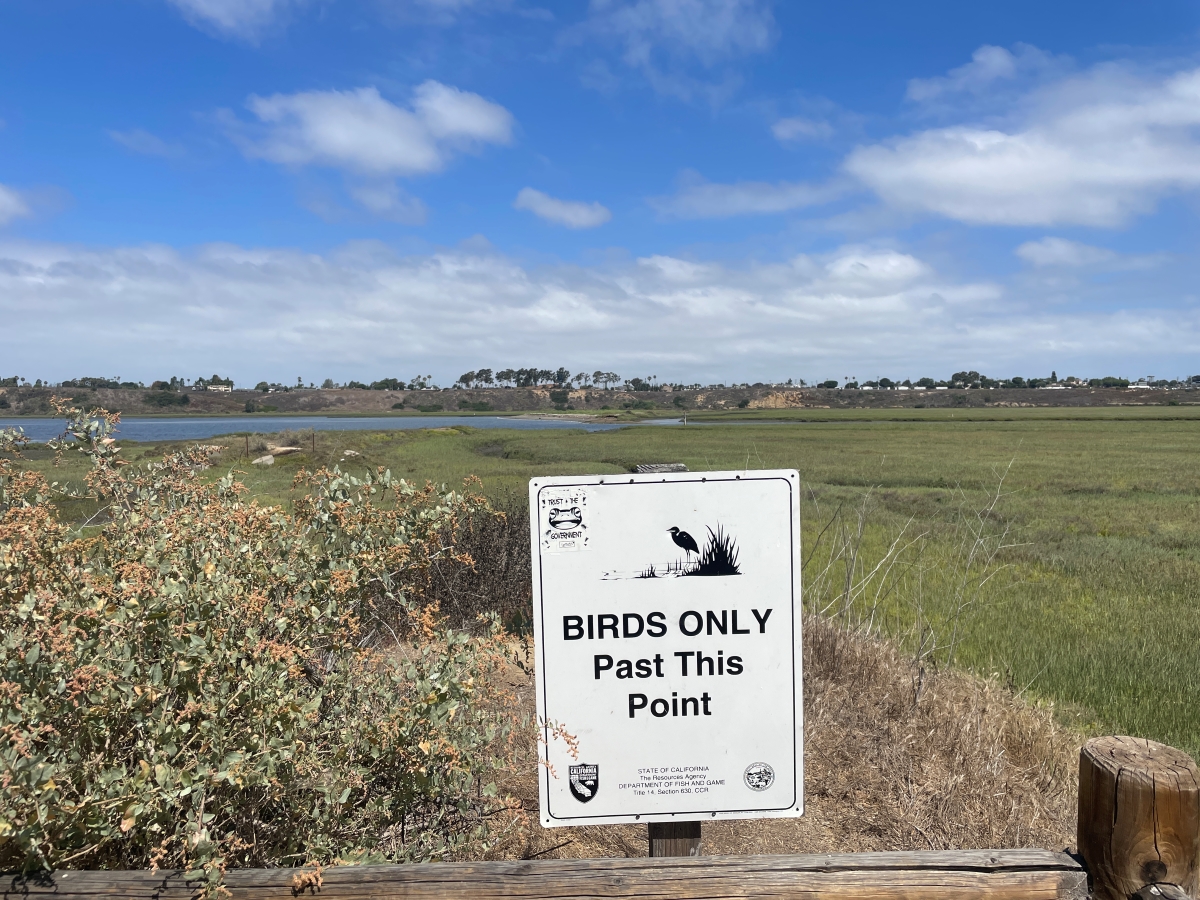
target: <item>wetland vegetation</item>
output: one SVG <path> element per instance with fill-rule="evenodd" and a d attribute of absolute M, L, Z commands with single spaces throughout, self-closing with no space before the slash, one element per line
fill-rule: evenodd
<path fill-rule="evenodd" d="M 62 564 L 86 580 L 99 562 L 121 571 L 141 559 L 122 536 L 155 537 L 149 517 L 182 521 L 203 539 L 164 538 L 172 565 L 205 573 L 184 593 L 169 570 L 139 584 L 145 603 L 166 612 L 205 609 L 220 543 L 242 538 L 189 517 L 194 509 L 255 523 L 256 541 L 288 548 L 285 569 L 245 562 L 271 597 L 292 568 L 312 568 L 304 583 L 338 583 L 348 605 L 313 619 L 294 646 L 221 645 L 209 677 L 237 684 L 242 656 L 263 651 L 262 677 L 291 673 L 284 692 L 308 708 L 379 701 L 331 693 L 361 653 L 405 646 L 405 665 L 438 659 L 441 647 L 488 639 L 487 656 L 455 655 L 453 680 L 482 671 L 524 711 L 533 690 L 521 656 L 528 594 L 527 480 L 534 475 L 629 472 L 640 463 L 684 462 L 691 470 L 796 467 L 803 479 L 807 741 L 816 749 L 811 814 L 797 824 L 761 823 L 713 838 L 726 852 L 1042 844 L 1069 839 L 1072 755 L 1081 731 L 1129 733 L 1200 751 L 1200 715 L 1192 695 L 1199 671 L 1200 477 L 1193 463 L 1200 419 L 1191 408 L 1161 409 L 805 411 L 805 422 L 779 421 L 788 411 L 743 412 L 775 421 L 593 432 L 481 430 L 460 426 L 413 431 L 288 433 L 220 438 L 199 457 L 182 444 L 107 444 L 99 495 L 93 459 L 33 445 L 11 463 L 10 486 L 35 471 L 58 486 L 37 488 L 66 525 L 37 519 L 58 559 L 46 574 L 71 601 L 60 612 L 88 616 L 86 591 L 76 594 Z M 318 861 L 355 847 L 370 858 L 411 859 L 446 853 L 518 857 L 634 853 L 637 829 L 592 829 L 563 844 L 524 815 L 536 806 L 534 747 L 525 712 L 503 723 L 488 700 L 473 717 L 448 719 L 438 741 L 467 752 L 462 784 L 428 805 L 420 790 L 383 813 L 364 769 L 360 793 L 326 792 L 331 815 L 350 802 L 357 831 L 332 831 L 319 817 L 304 820 L 305 845 L 266 847 L 254 860 Z M 459 486 L 469 477 L 505 518 L 489 514 L 478 499 L 446 521 L 456 537 L 445 554 L 412 549 L 423 562 L 406 579 L 408 623 L 388 620 L 402 640 L 367 622 L 392 575 L 372 575 L 377 548 L 362 557 L 363 580 L 340 582 L 367 534 L 374 549 L 384 530 L 430 503 L 446 511 L 465 501 L 424 484 Z M 173 818 L 167 796 L 181 787 L 156 785 L 138 810 L 123 802 L 97 825 L 114 848 L 95 854 L 134 865 L 155 847 L 139 821 L 182 843 L 209 820 L 202 804 L 191 820 Z M 238 828 L 306 786 L 302 779 L 249 799 L 223 842 L 178 852 L 193 864 L 242 864 Z M 853 804 L 840 792 L 848 774 L 828 760 L 858 758 L 865 753 L 882 766 L 903 765 L 928 797 L 917 810 L 892 778 L 857 787 Z M 223 757 L 173 762 L 175 775 L 209 765 L 214 795 L 240 796 Z M 103 664 L 127 665 L 121 635 L 140 618 L 118 603 Z M 180 452 L 150 480 L 181 499 L 178 510 L 157 507 L 154 490 L 130 489 L 146 466 Z M 335 539 L 309 547 L 314 518 L 354 495 L 354 517 L 325 520 Z M 114 790 L 148 785 L 137 747 L 130 745 Z M 147 700 L 131 686 L 104 688 L 117 708 L 136 718 Z M 318 755 L 356 741 L 349 716 L 333 721 Z M 228 615 L 261 595 L 222 574 Z M 488 770 L 497 776 L 494 805 L 462 806 Z M 334 640 L 343 613 L 373 640 L 356 648 Z M 489 736 L 510 727 L 523 736 L 492 761 Z M 403 741 L 388 750 L 418 779 L 421 758 Z M 425 820 L 447 801 L 462 813 L 440 832 Z M 300 448 L 266 466 L 250 464 L 272 445 Z M 496 612 L 506 631 L 478 633 L 479 612 Z M 968 772 L 990 772 L 970 798 L 957 789 Z M 419 823 L 418 843 L 390 826 L 398 820 Z M 21 641 L 11 645 L 13 671 L 28 668 Z M 4 564 L 29 575 L 31 558 L 8 555 Z M 862 831 L 864 803 L 884 831 Z M 365 474 L 387 489 L 371 501 Z M 151 701 L 169 701 L 154 682 Z M 423 610 L 442 616 L 436 631 Z M 122 837 L 138 833 L 138 851 Z"/>
<path fill-rule="evenodd" d="M 232 440 L 213 472 L 239 467 L 252 494 L 273 503 L 294 503 L 293 478 L 297 469 L 336 464 L 353 469 L 382 466 L 403 478 L 456 485 L 471 474 L 482 478 L 484 492 L 505 507 L 521 503 L 528 478 L 537 475 L 628 471 L 641 462 L 684 462 L 691 470 L 796 467 L 805 481 L 804 532 L 808 606 L 867 621 L 877 632 L 899 638 L 915 655 L 935 645 L 930 664 L 956 663 L 986 675 L 996 673 L 1025 695 L 1057 703 L 1061 714 L 1100 730 L 1148 736 L 1194 752 L 1200 751 L 1200 708 L 1193 696 L 1200 674 L 1200 420 L 1195 409 L 1158 408 L 1107 409 L 802 411 L 811 424 L 711 425 L 695 428 L 632 428 L 598 433 L 479 431 L 464 428 L 382 433 L 317 433 L 315 459 L 310 449 L 264 470 L 246 465 L 241 440 Z M 857 545 L 855 585 L 881 560 L 896 556 L 862 585 L 847 608 L 844 571 L 817 578 L 827 564 L 833 535 Z M 965 575 L 961 567 L 975 545 L 976 556 Z M 755 414 L 776 419 L 787 411 L 763 410 Z"/>

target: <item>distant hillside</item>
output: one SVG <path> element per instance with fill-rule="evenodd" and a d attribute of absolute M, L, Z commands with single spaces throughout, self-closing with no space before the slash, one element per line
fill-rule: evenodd
<path fill-rule="evenodd" d="M 692 391 L 631 391 L 594 389 L 504 388 L 470 390 L 404 391 L 344 389 L 299 389 L 270 393 L 237 389 L 230 393 L 188 390 L 178 393 L 140 389 L 98 389 L 0 388 L 0 416 L 51 415 L 50 397 L 56 393 L 83 405 L 98 405 L 130 415 L 197 415 L 261 413 L 298 414 L 383 414 L 423 412 L 617 411 L 631 409 L 681 413 L 693 410 L 751 409 L 896 408 L 1158 405 L 1200 403 L 1200 391 L 1174 390 L 1079 388 L 1056 390 L 1026 389 L 961 389 L 916 391 L 757 387 Z"/>

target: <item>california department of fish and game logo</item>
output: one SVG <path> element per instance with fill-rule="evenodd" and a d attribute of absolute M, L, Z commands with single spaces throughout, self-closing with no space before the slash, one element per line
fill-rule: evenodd
<path fill-rule="evenodd" d="M 758 792 L 767 790 L 773 783 L 775 779 L 775 774 L 773 769 L 768 763 L 756 762 L 747 767 L 744 773 L 744 781 L 751 790 Z"/>
<path fill-rule="evenodd" d="M 571 792 L 576 799 L 583 803 L 587 803 L 595 797 L 599 786 L 598 765 L 583 764 L 569 766 L 569 784 Z"/>

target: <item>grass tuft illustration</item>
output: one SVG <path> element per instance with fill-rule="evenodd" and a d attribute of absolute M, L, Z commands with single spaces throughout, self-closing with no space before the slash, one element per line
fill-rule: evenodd
<path fill-rule="evenodd" d="M 635 577 L 644 579 L 647 578 L 655 578 L 659 577 L 653 564 L 646 568 Z"/>
<path fill-rule="evenodd" d="M 687 575 L 714 576 L 739 575 L 740 571 L 738 564 L 738 550 L 735 540 L 718 525 L 715 533 L 712 528 L 708 528 L 709 538 L 702 550 L 696 563 L 683 574 Z"/>

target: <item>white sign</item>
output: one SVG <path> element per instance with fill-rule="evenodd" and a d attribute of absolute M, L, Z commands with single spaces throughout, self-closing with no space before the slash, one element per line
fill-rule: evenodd
<path fill-rule="evenodd" d="M 575 476 L 532 479 L 530 486 L 537 697 L 541 741 L 540 809 L 543 826 L 800 816 L 803 811 L 803 751 L 800 612 L 799 475 L 793 470 L 613 476 Z"/>

